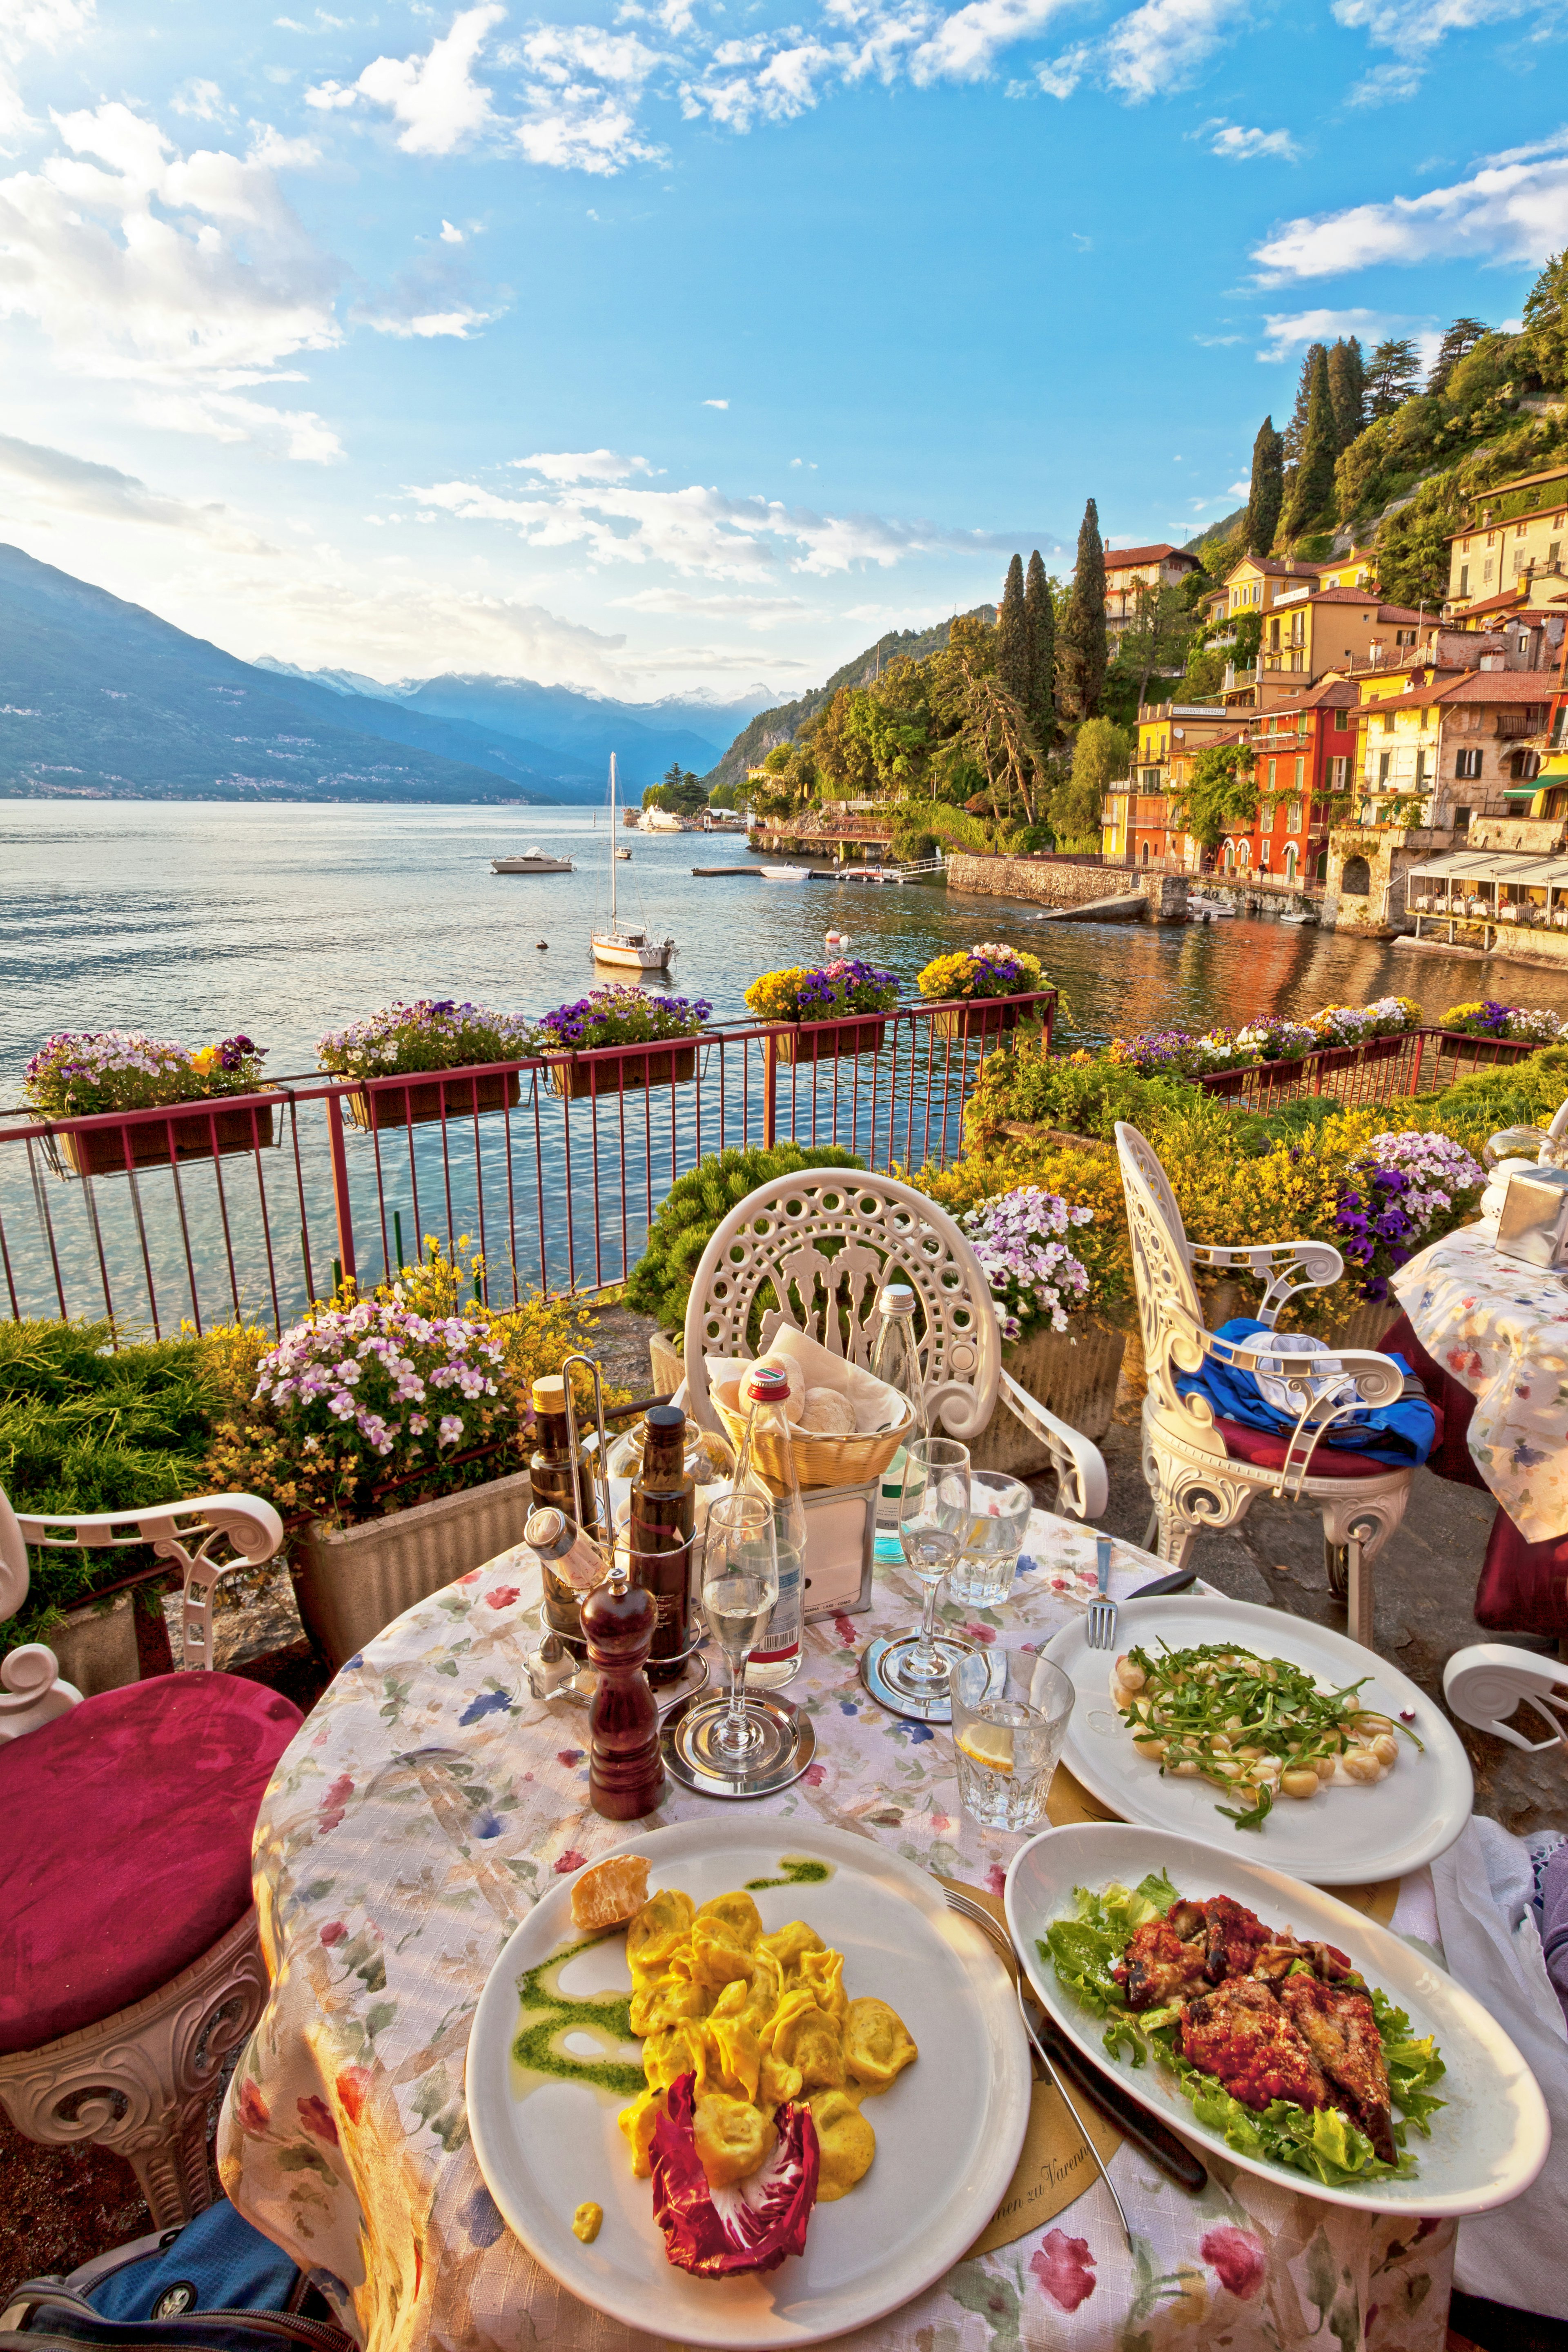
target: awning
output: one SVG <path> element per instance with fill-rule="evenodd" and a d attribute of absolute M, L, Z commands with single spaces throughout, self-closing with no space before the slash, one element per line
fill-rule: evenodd
<path fill-rule="evenodd" d="M 1485 882 L 1538 887 L 1568 886 L 1568 855 L 1543 856 L 1528 853 L 1512 854 L 1464 851 L 1437 856 L 1405 870 L 1406 883 L 1421 880 Z"/>

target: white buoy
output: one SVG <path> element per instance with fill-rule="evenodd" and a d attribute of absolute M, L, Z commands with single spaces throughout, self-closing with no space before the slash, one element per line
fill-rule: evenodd
<path fill-rule="evenodd" d="M 825 947 L 847 949 L 851 945 L 849 935 L 836 930 L 829 930 L 825 935 Z"/>

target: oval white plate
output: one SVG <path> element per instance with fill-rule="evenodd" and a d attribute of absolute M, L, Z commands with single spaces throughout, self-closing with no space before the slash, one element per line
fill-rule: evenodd
<path fill-rule="evenodd" d="M 1545 2161 L 1552 2136 L 1545 2103 L 1525 2060 L 1477 2000 L 1405 1942 L 1326 1893 L 1212 1844 L 1134 1825 L 1080 1824 L 1044 1832 L 1015 1855 L 1005 1889 L 1008 1927 L 1035 1988 L 1053 2018 L 1079 2048 L 1194 2145 L 1262 2177 L 1295 2186 L 1314 2199 L 1360 2210 L 1427 2216 L 1479 2212 L 1508 2202 L 1529 2186 Z M 1056 1919 L 1077 1916 L 1074 1888 L 1099 1890 L 1114 1880 L 1131 1885 L 1162 1868 L 1184 1897 L 1226 1895 L 1251 1907 L 1267 1924 L 1333 1943 L 1410 2017 L 1415 2034 L 1435 2033 L 1447 2073 L 1433 2088 L 1448 2103 L 1430 2118 L 1431 2138 L 1407 2132 L 1417 2169 L 1412 2178 L 1331 2189 L 1281 2165 L 1244 2156 L 1198 2123 L 1173 2077 L 1151 2063 L 1134 2072 L 1125 2054 L 1111 2062 L 1103 2046 L 1103 2023 L 1062 1987 L 1037 1944 Z"/>
<path fill-rule="evenodd" d="M 814 2209 L 805 2253 L 771 2273 L 720 2281 L 698 2281 L 670 2265 L 652 2214 L 651 2183 L 634 2179 L 616 2115 L 626 2100 L 554 2080 L 515 2089 L 509 2055 L 519 2021 L 517 1979 L 580 1936 L 570 1919 L 570 1879 L 558 1882 L 509 1939 L 481 1994 L 467 2052 L 467 2108 L 479 2168 L 508 2225 L 542 2264 L 584 2302 L 628 2326 L 679 2344 L 731 2347 L 805 2345 L 869 2323 L 903 2305 L 952 2267 L 990 2220 L 1016 2168 L 1030 2110 L 1030 2062 L 1009 1979 L 987 1939 L 950 1910 L 934 1878 L 869 1841 L 802 1822 L 752 1821 L 680 1823 L 630 1839 L 615 1851 L 648 1856 L 651 1887 L 680 1886 L 698 1902 L 778 1873 L 783 1855 L 810 1856 L 833 1865 L 826 1881 L 761 1890 L 754 1897 L 769 1931 L 800 1916 L 845 1956 L 847 1993 L 889 2000 L 908 2024 L 921 2054 L 889 2091 L 866 2105 L 879 2141 L 872 2169 L 847 2197 Z M 563 1971 L 563 1990 L 584 1994 L 629 1987 L 623 1937 L 612 1934 Z M 605 2224 L 592 2246 L 573 2237 L 572 2212 L 585 2199 L 603 2205 Z"/>
<path fill-rule="evenodd" d="M 1441 1708 L 1399 1671 L 1344 1635 L 1279 1611 L 1217 1597 L 1188 1594 L 1125 1602 L 1119 1611 L 1114 1651 L 1089 1650 L 1084 1617 L 1063 1628 L 1043 1652 L 1072 1679 L 1077 1696 L 1062 1759 L 1084 1785 L 1122 1818 L 1237 1848 L 1259 1862 L 1321 1885 L 1357 1885 L 1402 1875 L 1441 1854 L 1459 1836 L 1473 1807 L 1473 1780 L 1464 1748 Z M 1141 1644 L 1152 1650 L 1162 1639 L 1173 1650 L 1222 1640 L 1298 1664 L 1322 1684 L 1339 1688 L 1367 1676 L 1363 1703 L 1394 1717 L 1411 1708 L 1425 1754 L 1402 1738 L 1399 1763 L 1373 1788 L 1337 1787 L 1304 1802 L 1278 1797 L 1261 1832 L 1237 1832 L 1216 1808 L 1236 1801 L 1206 1780 L 1162 1777 L 1158 1765 L 1139 1756 L 1110 1696 L 1113 1658 Z"/>

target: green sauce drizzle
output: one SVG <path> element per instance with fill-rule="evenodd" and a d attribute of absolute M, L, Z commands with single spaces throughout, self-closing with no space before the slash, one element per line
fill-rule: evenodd
<path fill-rule="evenodd" d="M 758 1878 L 744 1883 L 746 1891 L 753 1892 L 798 1884 L 813 1884 L 825 1882 L 831 1876 L 834 1866 L 812 1858 L 781 1856 L 781 1866 L 785 1875 Z"/>
<path fill-rule="evenodd" d="M 555 1980 L 563 1964 L 602 1939 L 591 1936 L 558 1952 L 519 1979 L 518 1989 L 524 2021 L 512 2045 L 511 2057 L 521 2067 L 568 2081 L 580 2082 L 621 2096 L 635 2096 L 646 2087 L 641 2067 L 612 2057 L 585 2059 L 558 2046 L 560 2039 L 571 2032 L 586 2032 L 607 2053 L 634 2039 L 629 2018 L 630 1994 L 605 1993 L 584 2000 L 563 1994 Z"/>

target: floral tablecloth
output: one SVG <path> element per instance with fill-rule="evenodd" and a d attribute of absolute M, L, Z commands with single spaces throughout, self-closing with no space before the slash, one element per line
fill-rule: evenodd
<path fill-rule="evenodd" d="M 532 1701 L 521 1663 L 529 1615 L 540 1600 L 537 1561 L 521 1548 L 403 1615 L 340 1675 L 284 1757 L 260 1811 L 254 1868 L 272 1998 L 231 2086 L 218 2138 L 221 2175 L 235 2205 L 307 2268 L 369 2352 L 550 2347 L 550 2352 L 650 2352 L 658 2340 L 606 2321 L 558 2285 L 507 2231 L 479 2175 L 466 2127 L 462 2067 L 475 2002 L 503 1942 L 541 1890 L 628 1833 L 589 1810 L 583 1711 Z M 1125 2145 L 1112 2165 L 1136 2237 L 1130 2256 L 1101 2184 L 1028 2237 L 964 2263 L 898 2313 L 840 2341 L 857 2352 L 989 2352 L 1048 2344 L 1082 2352 L 1273 2352 L 1310 2342 L 1343 2352 L 1442 2352 L 1452 2265 L 1453 2225 L 1373 2221 L 1217 2164 L 1201 2199 L 1176 2191 Z M 916 1615 L 913 1593 L 897 1570 L 879 1573 L 874 1612 L 812 1626 L 793 1696 L 813 1713 L 819 1747 L 804 1780 L 761 1809 L 868 1835 L 937 1873 L 995 1890 L 1019 1837 L 980 1831 L 960 1811 L 949 1736 L 887 1716 L 858 1681 L 857 1653 L 873 1633 L 900 1631 Z M 1093 1533 L 1037 1514 L 1029 1536 L 1036 1570 L 1021 1577 L 1004 1612 L 946 1612 L 989 1641 L 1037 1645 L 1081 1602 L 1091 1580 Z M 710 1804 L 671 1784 L 649 1827 L 712 1811 Z M 1122 1546 L 1112 1590 L 1123 1595 L 1160 1570 L 1149 1556 Z"/>
<path fill-rule="evenodd" d="M 1494 1223 L 1461 1228 L 1433 1244 L 1393 1277 L 1392 1289 L 1422 1345 L 1439 1366 L 1477 1398 L 1468 1440 L 1469 1453 L 1493 1495 L 1528 1543 L 1542 1542 L 1568 1534 L 1568 1280 L 1496 1252 Z"/>

